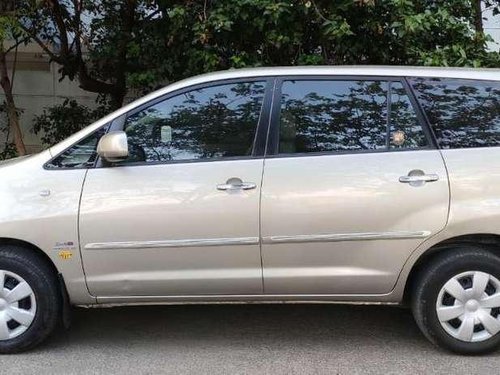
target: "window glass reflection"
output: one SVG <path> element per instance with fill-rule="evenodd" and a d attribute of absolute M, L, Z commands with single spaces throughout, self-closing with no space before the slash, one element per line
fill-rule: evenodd
<path fill-rule="evenodd" d="M 391 104 L 390 127 L 390 147 L 393 149 L 414 149 L 424 147 L 428 144 L 425 135 L 416 113 L 408 95 L 403 85 L 399 82 L 391 82 Z"/>
<path fill-rule="evenodd" d="M 47 164 L 47 168 L 88 168 L 93 167 L 95 162 L 97 159 L 97 145 L 101 137 L 106 133 L 107 127 L 105 127 L 98 130 L 67 150 Z"/>
<path fill-rule="evenodd" d="M 337 80 L 336 81 L 284 81 L 282 88 L 279 153 L 335 152 L 350 151 L 399 149 L 412 149 L 426 147 L 427 139 L 406 91 L 401 82 L 371 81 L 345 81 Z M 390 106 L 391 115 L 388 116 L 388 98 L 389 94 L 391 99 Z"/>
<path fill-rule="evenodd" d="M 143 110 L 129 117 L 124 127 L 128 138 L 130 156 L 125 162 L 157 162 L 243 156 L 251 155 L 257 125 L 264 96 L 265 82 L 252 82 L 222 85 L 194 90 L 168 99 Z"/>
<path fill-rule="evenodd" d="M 450 79 L 412 78 L 411 82 L 434 130 L 439 144 L 443 148 L 460 148 L 500 146 L 500 83 L 496 82 Z"/>

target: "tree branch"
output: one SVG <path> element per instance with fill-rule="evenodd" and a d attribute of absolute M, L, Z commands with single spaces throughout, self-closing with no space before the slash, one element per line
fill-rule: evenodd
<path fill-rule="evenodd" d="M 48 0 L 47 2 L 49 6 L 52 10 L 51 14 L 54 21 L 59 31 L 59 36 L 61 43 L 61 54 L 66 58 L 69 54 L 69 44 L 68 39 L 67 30 L 62 13 L 61 7 L 58 0 Z"/>
<path fill-rule="evenodd" d="M 482 16 L 482 0 L 474 0 L 474 24 L 476 32 L 477 33 L 484 33 L 483 21 Z"/>
<path fill-rule="evenodd" d="M 19 45 L 28 41 L 29 41 L 30 37 L 28 36 L 25 37 L 19 40 L 16 40 L 16 42 L 8 48 L 5 49 L 5 53 L 8 53 L 12 51 L 17 49 Z"/>
<path fill-rule="evenodd" d="M 51 60 L 57 62 L 61 64 L 64 60 L 59 56 L 54 53 L 36 34 L 37 33 L 21 24 L 20 25 L 21 29 L 27 33 L 31 39 L 32 39 L 41 47 L 44 52 L 48 54 Z"/>

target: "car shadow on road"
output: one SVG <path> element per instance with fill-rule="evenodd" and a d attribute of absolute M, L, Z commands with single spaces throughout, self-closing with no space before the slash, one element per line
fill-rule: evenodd
<path fill-rule="evenodd" d="M 94 345 L 128 346 L 138 344 L 154 349 L 161 345 L 169 345 L 173 343 L 188 345 L 219 345 L 223 347 L 230 345 L 243 345 L 278 346 L 294 345 L 298 342 L 314 346 L 345 347 L 356 343 L 356 347 L 391 346 L 395 343 L 406 344 L 418 349 L 427 350 L 432 346 L 423 338 L 414 321 L 409 310 L 395 307 L 375 306 L 354 306 L 321 304 L 237 305 L 224 305 L 143 306 L 139 307 L 118 307 L 107 309 L 73 309 L 73 325 L 68 331 L 60 330 L 39 350 L 55 350 L 59 347 Z"/>

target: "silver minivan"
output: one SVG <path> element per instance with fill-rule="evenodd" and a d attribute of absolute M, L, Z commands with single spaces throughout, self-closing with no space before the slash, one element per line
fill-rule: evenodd
<path fill-rule="evenodd" d="M 194 77 L 171 85 L 122 108 L 44 152 L 0 163 L 0 353 L 18 352 L 34 347 L 47 337 L 61 321 L 67 322 L 69 306 L 109 306 L 147 303 L 274 302 L 314 302 L 379 303 L 410 306 L 424 335 L 434 343 L 459 353 L 481 353 L 496 348 L 500 341 L 500 84 L 500 70 L 449 69 L 394 67 L 298 67 L 233 70 Z"/>

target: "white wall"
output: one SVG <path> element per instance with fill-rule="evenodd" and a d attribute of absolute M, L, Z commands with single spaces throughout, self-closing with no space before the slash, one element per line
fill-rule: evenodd
<path fill-rule="evenodd" d="M 495 41 L 495 42 L 490 43 L 490 49 L 496 51 L 500 50 L 500 16 L 493 16 L 491 10 L 485 9 L 483 15 L 486 19 L 484 22 L 485 32 L 491 35 Z"/>
<path fill-rule="evenodd" d="M 17 58 L 16 70 L 13 82 L 13 89 L 16 106 L 22 111 L 20 119 L 23 135 L 28 152 L 38 152 L 42 147 L 39 137 L 32 133 L 31 129 L 33 117 L 42 113 L 44 108 L 58 104 L 63 102 L 65 98 L 75 98 L 79 103 L 90 106 L 95 106 L 95 95 L 80 89 L 77 83 L 68 79 L 59 82 L 58 66 L 53 63 L 49 63 L 48 59 L 35 44 L 19 47 Z M 3 143 L 5 140 L 5 134 L 0 133 L 0 149 L 3 149 Z M 0 102 L 4 98 L 2 90 L 0 90 Z M 9 54 L 9 59 L 12 60 L 14 54 Z M 3 117 L 0 121 L 4 122 L 7 118 Z M 7 64 L 12 65 L 11 60 Z M 12 74 L 11 70 L 8 74 Z"/>

